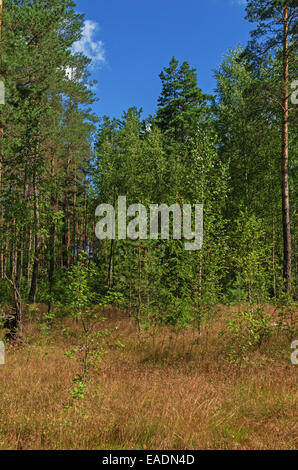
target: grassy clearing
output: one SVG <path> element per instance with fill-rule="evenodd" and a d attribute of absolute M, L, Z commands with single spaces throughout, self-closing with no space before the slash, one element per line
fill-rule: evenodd
<path fill-rule="evenodd" d="M 290 363 L 290 340 L 273 335 L 267 343 L 251 353 L 249 362 L 235 365 L 227 362 L 225 347 L 219 335 L 224 319 L 230 315 L 232 309 L 222 308 L 215 320 L 203 326 L 200 338 L 195 331 L 185 330 L 176 335 L 168 329 L 161 330 L 154 339 L 148 333 L 139 338 L 133 320 L 112 309 L 105 312 L 108 318 L 103 327 L 113 330 L 119 327 L 113 338 L 107 338 L 106 353 L 100 365 L 91 367 L 83 398 L 74 401 L 70 393 L 74 377 L 80 372 L 81 366 L 77 356 L 67 357 L 66 353 L 79 343 L 81 332 L 79 324 L 69 319 L 62 319 L 46 330 L 43 325 L 41 312 L 36 319 L 27 319 L 25 326 L 25 347 L 7 349 L 5 365 L 0 367 L 0 449 L 246 449 L 297 449 L 297 367 Z M 125 346 L 117 347 L 117 339 Z"/>

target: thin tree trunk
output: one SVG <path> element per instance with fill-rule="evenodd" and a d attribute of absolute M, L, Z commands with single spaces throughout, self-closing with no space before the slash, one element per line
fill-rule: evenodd
<path fill-rule="evenodd" d="M 142 303 L 142 298 L 141 291 L 142 285 L 141 287 L 142 275 L 142 264 L 141 251 L 141 247 L 139 244 L 138 249 L 138 298 L 137 317 L 137 323 L 139 335 L 141 333 L 142 329 L 141 319 Z"/>
<path fill-rule="evenodd" d="M 109 289 L 112 285 L 113 279 L 113 265 L 114 247 L 114 239 L 112 239 L 110 245 L 109 263 L 108 272 L 108 278 L 107 282 Z"/>
<path fill-rule="evenodd" d="M 0 240 L 0 265 L 1 277 L 3 280 L 4 276 L 4 209 L 2 199 L 2 169 L 1 154 L 0 157 L 0 202 L 1 206 L 0 211 Z M 0 138 L 2 138 L 2 133 L 0 127 Z"/>
<path fill-rule="evenodd" d="M 88 251 L 87 240 L 87 180 L 85 175 L 84 188 L 84 206 L 83 225 L 83 245 L 82 249 L 87 252 Z"/>
<path fill-rule="evenodd" d="M 69 202 L 69 186 L 70 182 L 69 177 L 70 161 L 69 157 L 67 161 L 66 174 L 66 180 L 64 194 L 64 201 L 63 206 L 64 218 L 63 241 L 63 245 L 64 249 L 63 252 L 63 266 L 68 267 L 70 266 L 70 256 L 69 252 L 70 248 L 70 225 Z"/>
<path fill-rule="evenodd" d="M 27 271 L 26 275 L 27 279 L 27 284 L 29 285 L 30 278 L 31 272 L 31 262 L 32 244 L 32 230 L 30 227 L 29 231 L 28 246 L 28 258 Z"/>
<path fill-rule="evenodd" d="M 53 286 L 53 280 L 56 261 L 55 252 L 56 225 L 53 219 L 51 225 L 50 248 L 50 259 L 48 275 L 49 283 L 49 288 L 50 294 L 48 304 L 48 310 L 50 313 L 52 301 L 51 297 Z M 54 189 L 55 185 L 54 178 L 55 180 L 55 153 L 52 149 L 51 156 L 51 203 L 53 214 L 55 213 L 56 205 L 56 198 Z"/>
<path fill-rule="evenodd" d="M 22 333 L 22 318 L 21 297 L 19 291 L 13 279 L 9 279 L 5 276 L 11 285 L 13 290 L 14 302 L 14 312 L 8 316 L 4 324 L 4 328 L 8 330 L 6 337 L 9 341 L 13 341 L 20 340 Z"/>
<path fill-rule="evenodd" d="M 4 245 L 4 249 L 3 264 L 3 268 L 4 278 L 5 276 L 7 263 L 7 259 L 8 241 L 8 231 L 7 224 L 5 224 L 4 226 L 5 232 L 3 233 L 6 233 Z"/>
<path fill-rule="evenodd" d="M 1 278 L 4 278 L 4 246 L 3 248 L 4 242 L 4 208 L 2 202 L 2 152 L 0 152 L 0 201 L 1 205 L 0 214 L 0 230 L 1 234 L 0 245 L 0 262 Z M 3 4 L 3 0 L 0 0 L 0 41 L 2 38 L 2 24 Z M 3 138 L 4 130 L 2 123 L 0 123 L 0 139 L 2 139 Z"/>
<path fill-rule="evenodd" d="M 75 163 L 74 183 L 73 204 L 73 262 L 76 262 L 77 256 L 77 237 L 78 231 L 77 210 L 77 166 Z"/>
<path fill-rule="evenodd" d="M 289 137 L 288 132 L 289 102 L 289 46 L 288 41 L 289 29 L 288 8 L 284 6 L 283 15 L 284 26 L 283 49 L 283 68 L 284 90 L 282 120 L 282 208 L 283 230 L 284 252 L 284 267 L 283 272 L 285 284 L 285 289 L 287 293 L 291 292 L 292 269 L 291 268 L 291 240 L 290 217 L 289 185 L 288 178 L 289 159 L 288 152 Z"/>
<path fill-rule="evenodd" d="M 67 164 L 67 183 L 65 193 L 65 203 L 66 223 L 66 265 L 68 269 L 71 263 L 70 252 L 70 209 L 69 205 L 68 194 L 70 182 L 70 174 L 69 176 L 70 170 L 70 165 L 71 161 L 72 160 L 68 159 Z"/>
<path fill-rule="evenodd" d="M 13 237 L 11 241 L 11 248 L 10 257 L 11 255 L 10 262 L 10 277 L 15 280 L 16 274 L 17 253 L 16 251 L 16 242 L 17 238 L 16 233 L 16 220 L 14 216 L 12 223 L 12 227 Z"/>
<path fill-rule="evenodd" d="M 33 268 L 32 275 L 31 286 L 29 296 L 29 302 L 34 303 L 36 295 L 38 282 L 39 264 L 40 245 L 39 234 L 39 207 L 38 196 L 37 179 L 36 170 L 34 171 L 33 180 L 34 206 L 34 212 L 35 228 L 34 241 L 35 243 Z"/>

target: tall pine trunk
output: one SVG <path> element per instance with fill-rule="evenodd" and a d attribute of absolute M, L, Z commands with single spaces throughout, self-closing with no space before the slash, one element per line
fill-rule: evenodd
<path fill-rule="evenodd" d="M 51 311 L 52 297 L 53 283 L 54 273 L 56 262 L 55 246 L 56 234 L 56 224 L 53 219 L 51 223 L 50 248 L 50 258 L 48 275 L 50 296 L 48 303 L 48 311 Z M 53 215 L 57 211 L 56 206 L 57 202 L 56 188 L 54 191 L 55 185 L 55 152 L 56 151 L 52 150 L 51 155 L 51 162 L 50 160 L 51 166 L 51 204 Z"/>
<path fill-rule="evenodd" d="M 69 156 L 67 160 L 66 173 L 66 179 L 64 195 L 64 220 L 63 243 L 64 247 L 63 260 L 63 266 L 69 268 L 71 263 L 70 252 L 70 231 L 71 227 L 70 220 L 70 206 L 69 202 L 70 180 L 70 167 L 71 161 Z M 68 153 L 69 155 L 69 148 Z"/>
<path fill-rule="evenodd" d="M 291 240 L 290 217 L 289 185 L 288 177 L 289 159 L 288 153 L 289 137 L 288 129 L 289 105 L 289 27 L 288 8 L 284 6 L 283 15 L 283 23 L 284 27 L 283 42 L 283 69 L 284 91 L 282 117 L 282 210 L 283 230 L 284 252 L 284 267 L 283 272 L 285 284 L 285 289 L 287 293 L 291 292 L 292 269 L 291 268 Z"/>

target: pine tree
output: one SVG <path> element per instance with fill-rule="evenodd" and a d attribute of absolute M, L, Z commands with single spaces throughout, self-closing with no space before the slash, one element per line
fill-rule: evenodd
<path fill-rule="evenodd" d="M 292 251 L 291 240 L 290 213 L 289 176 L 289 91 L 290 80 L 289 71 L 291 57 L 296 53 L 297 41 L 297 2 L 294 0 L 250 0 L 246 8 L 247 15 L 247 19 L 251 22 L 257 23 L 257 27 L 251 34 L 252 40 L 248 48 L 248 56 L 252 57 L 258 60 L 265 57 L 270 51 L 274 51 L 277 55 L 281 50 L 282 78 L 282 91 L 278 98 L 278 102 L 281 107 L 282 122 L 281 126 L 282 154 L 282 206 L 283 228 L 284 252 L 284 272 L 285 288 L 288 293 L 291 293 L 292 279 L 292 264 L 291 255 Z"/>
<path fill-rule="evenodd" d="M 183 62 L 179 68 L 179 62 L 173 57 L 170 62 L 169 66 L 161 72 L 160 77 L 162 84 L 162 91 L 158 101 L 158 108 L 156 116 L 156 121 L 162 131 L 169 137 L 175 139 L 176 142 L 185 142 L 195 131 L 198 125 L 206 116 L 208 95 L 203 94 L 197 83 L 196 69 L 191 68 L 187 62 Z"/>

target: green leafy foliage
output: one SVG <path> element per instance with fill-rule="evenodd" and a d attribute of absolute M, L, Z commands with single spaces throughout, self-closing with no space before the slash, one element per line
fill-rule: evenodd
<path fill-rule="evenodd" d="M 225 326 L 220 335 L 226 339 L 226 349 L 228 357 L 228 361 L 231 363 L 241 364 L 249 361 L 249 353 L 263 344 L 272 335 L 273 331 L 269 324 L 272 322 L 272 316 L 265 313 L 262 307 L 257 307 L 244 311 L 240 311 L 236 314 L 235 314 L 233 319 L 227 321 Z"/>

